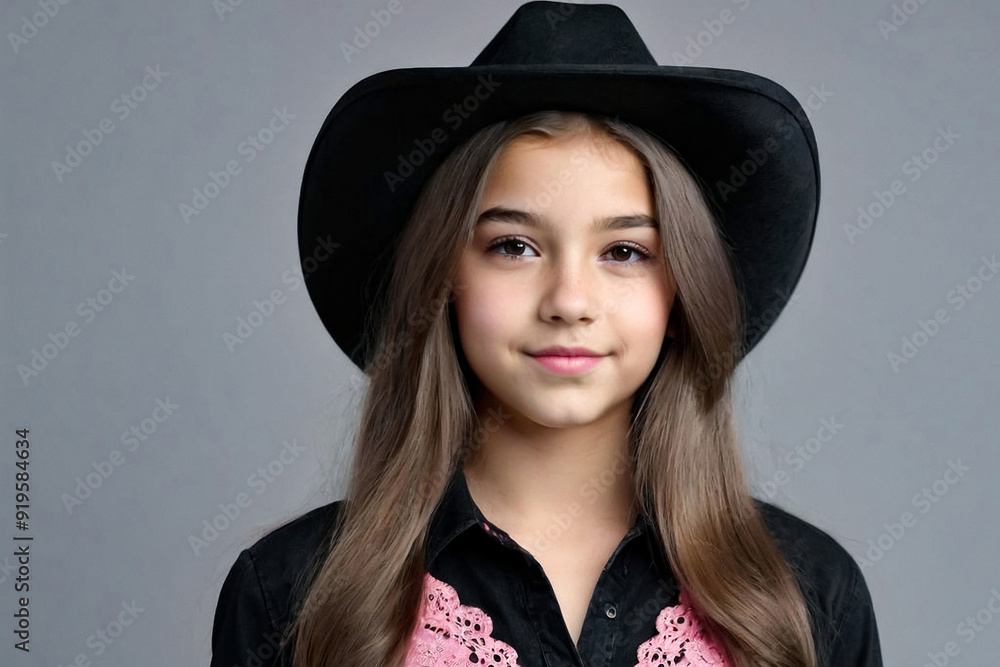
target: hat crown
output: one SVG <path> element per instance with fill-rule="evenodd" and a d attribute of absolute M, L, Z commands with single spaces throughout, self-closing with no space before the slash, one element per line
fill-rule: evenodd
<path fill-rule="evenodd" d="M 506 65 L 596 64 L 603 65 L 658 65 L 626 14 L 617 6 L 606 4 L 579 4 L 536 0 L 522 4 L 497 34 L 474 60 L 471 66 Z"/>

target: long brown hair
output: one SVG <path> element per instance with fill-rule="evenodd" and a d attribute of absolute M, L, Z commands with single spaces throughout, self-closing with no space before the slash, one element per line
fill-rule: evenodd
<path fill-rule="evenodd" d="M 741 464 L 731 389 L 745 324 L 730 256 L 701 187 L 664 141 L 618 119 L 561 111 L 543 111 L 485 127 L 452 152 L 426 184 L 396 247 L 393 271 L 385 284 L 380 327 L 372 327 L 376 350 L 364 370 L 371 380 L 362 408 L 347 495 L 338 529 L 327 536 L 326 551 L 312 563 L 309 588 L 282 642 L 294 642 L 294 667 L 396 667 L 403 661 L 419 607 L 424 570 L 424 544 L 430 520 L 451 476 L 477 446 L 472 438 L 478 423 L 470 391 L 475 379 L 463 361 L 450 304 L 458 261 L 472 234 L 485 185 L 505 145 L 522 135 L 556 138 L 583 131 L 630 148 L 644 166 L 660 223 L 662 247 L 678 289 L 671 318 L 677 318 L 676 337 L 664 346 L 658 365 L 635 396 L 629 446 L 634 469 L 634 496 L 653 517 L 659 540 L 677 579 L 734 666 L 815 667 L 817 661 L 807 605 L 792 570 L 768 530 L 747 488 Z"/>

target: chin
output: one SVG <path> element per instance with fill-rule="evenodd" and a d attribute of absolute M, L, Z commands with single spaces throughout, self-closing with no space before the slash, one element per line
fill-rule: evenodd
<path fill-rule="evenodd" d="M 521 413 L 528 419 L 541 426 L 551 428 L 572 428 L 586 426 L 599 420 L 607 412 L 594 409 L 588 409 L 578 404 L 562 406 L 549 404 L 545 410 L 529 410 Z"/>

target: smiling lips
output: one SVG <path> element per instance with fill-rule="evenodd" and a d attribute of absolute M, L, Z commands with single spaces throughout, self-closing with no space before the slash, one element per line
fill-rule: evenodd
<path fill-rule="evenodd" d="M 536 352 L 527 353 L 543 367 L 552 372 L 564 375 L 573 375 L 582 373 L 595 367 L 601 360 L 605 356 L 585 348 L 570 348 L 558 346 L 543 349 Z"/>

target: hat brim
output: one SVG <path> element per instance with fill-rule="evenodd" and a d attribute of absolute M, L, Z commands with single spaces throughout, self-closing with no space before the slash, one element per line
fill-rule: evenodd
<path fill-rule="evenodd" d="M 372 341 L 362 340 L 362 329 L 377 294 L 378 282 L 391 268 L 393 242 L 427 179 L 455 147 L 486 125 L 543 109 L 575 110 L 615 117 L 646 129 L 670 146 L 694 175 L 716 210 L 723 237 L 732 250 L 738 280 L 746 300 L 747 333 L 742 354 L 750 352 L 782 310 L 803 271 L 814 234 L 820 191 L 819 157 L 811 124 L 798 101 L 778 83 L 759 75 L 728 69 L 636 65 L 496 65 L 448 68 L 403 68 L 373 74 L 350 88 L 329 113 L 307 159 L 300 195 L 298 229 L 300 256 L 309 294 L 323 323 L 340 348 L 363 369 Z"/>

